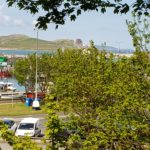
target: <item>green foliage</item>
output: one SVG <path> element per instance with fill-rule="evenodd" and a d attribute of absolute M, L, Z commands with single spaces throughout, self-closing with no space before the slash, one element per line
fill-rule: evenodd
<path fill-rule="evenodd" d="M 14 64 L 14 75 L 20 85 L 25 86 L 26 92 L 30 91 L 34 92 L 35 88 L 35 80 L 36 74 L 35 76 L 36 65 L 36 61 L 35 54 L 31 54 L 33 55 L 28 55 L 27 57 L 20 59 L 16 60 L 16 62 Z M 37 57 L 37 66 L 38 82 L 38 86 L 40 91 L 44 93 L 48 90 L 49 84 L 49 83 L 51 80 L 51 74 L 50 70 L 52 70 L 51 62 L 52 58 L 53 57 L 49 54 L 42 54 Z"/>
<path fill-rule="evenodd" d="M 20 85 L 25 86 L 26 91 L 30 91 L 28 90 L 32 87 L 33 88 L 35 84 L 35 71 L 32 70 L 35 70 L 35 55 L 30 55 L 26 58 L 20 59 L 15 62 L 14 67 L 14 75 Z"/>
<path fill-rule="evenodd" d="M 42 148 L 40 147 L 38 147 L 38 145 L 30 140 L 30 138 L 28 137 L 21 138 L 14 136 L 14 132 L 13 134 L 12 132 L 8 130 L 7 126 L 5 125 L 4 124 L 1 120 L 0 122 L 0 133 L 1 133 L 0 137 L 1 137 L 5 140 L 12 146 L 14 150 L 42 150 Z"/>
<path fill-rule="evenodd" d="M 137 51 L 131 58 L 121 57 L 117 57 L 109 53 L 109 54 L 104 51 L 100 53 L 94 46 L 94 44 L 91 40 L 91 46 L 87 49 L 58 50 L 58 52 L 53 56 L 44 55 L 39 58 L 39 71 L 43 73 L 48 78 L 47 82 L 51 81 L 53 84 L 45 100 L 47 104 L 48 120 L 46 124 L 46 138 L 51 139 L 47 146 L 47 149 L 58 149 L 62 147 L 66 149 L 79 149 L 87 150 L 89 149 L 96 150 L 101 148 L 106 149 L 124 150 L 128 149 L 145 150 L 150 147 L 150 131 L 149 133 L 150 126 L 149 122 L 150 118 L 150 82 L 149 78 L 150 74 L 150 65 L 149 52 Z M 35 64 L 31 56 L 28 62 Z"/>
<path fill-rule="evenodd" d="M 57 95 L 57 102 L 51 102 L 48 97 L 47 101 L 50 101 L 50 105 L 56 106 L 55 108 L 49 107 L 50 114 L 47 129 L 48 133 L 56 133 L 55 138 L 58 147 L 60 140 L 57 136 L 62 130 L 59 129 L 66 128 L 70 135 L 64 138 L 63 146 L 67 149 L 97 149 L 101 148 L 108 149 L 146 149 L 144 146 L 150 143 L 149 138 L 149 132 L 150 124 L 149 126 L 150 98 L 150 82 L 147 76 L 149 76 L 149 55 L 145 52 L 141 52 L 139 56 L 137 54 L 130 58 L 117 58 L 110 54 L 103 52 L 98 52 L 98 50 L 93 47 L 85 50 L 78 49 L 74 50 L 65 50 L 63 53 L 60 49 L 57 54 L 53 58 L 54 69 L 52 74 L 55 87 L 55 95 Z M 66 121 L 60 120 L 56 114 L 57 112 L 61 112 L 64 111 L 68 116 Z"/>
<path fill-rule="evenodd" d="M 148 14 L 146 17 L 138 16 L 133 13 L 133 21 L 126 21 L 127 25 L 128 25 L 128 29 L 131 36 L 132 38 L 134 48 L 135 46 L 136 51 L 148 51 L 150 47 L 149 48 L 150 44 L 149 45 L 150 41 L 150 27 L 149 25 L 150 17 Z"/>
<path fill-rule="evenodd" d="M 9 6 L 11 6 L 15 4 L 17 5 L 19 9 L 27 10 L 28 11 L 32 14 L 38 14 L 41 10 L 42 8 L 43 14 L 44 12 L 43 16 L 39 16 L 37 20 L 38 22 L 36 25 L 38 28 L 47 29 L 47 24 L 50 23 L 54 23 L 56 24 L 56 28 L 58 28 L 58 25 L 62 25 L 65 24 L 66 18 L 66 17 L 70 18 L 71 21 L 75 21 L 77 17 L 77 16 L 81 15 L 81 13 L 88 11 L 100 11 L 101 13 L 105 13 L 108 7 L 109 8 L 113 8 L 110 10 L 113 10 L 114 14 L 120 13 L 122 14 L 126 14 L 130 9 L 139 15 L 149 15 L 149 11 L 150 7 L 149 0 L 135 0 L 134 2 L 130 3 L 126 3 L 121 0 L 110 1 L 92 0 L 93 1 L 69 0 L 66 1 L 62 0 L 50 1 L 42 0 L 44 1 L 39 0 L 35 1 L 31 0 L 27 1 L 21 0 L 18 1 L 14 0 L 7 0 L 8 7 Z"/>
<path fill-rule="evenodd" d="M 48 98 L 50 102 L 47 105 L 48 112 L 47 110 L 48 116 L 47 115 L 48 122 L 47 120 L 46 126 L 48 130 L 46 132 L 46 138 L 51 139 L 50 143 L 51 144 L 47 145 L 47 149 L 58 150 L 59 148 L 60 147 L 65 146 L 65 137 L 63 135 L 64 127 L 63 123 L 59 118 L 59 116 L 55 113 L 59 110 L 60 110 L 58 103 L 55 101 L 53 99 L 50 95 L 49 97 L 46 98 Z"/>

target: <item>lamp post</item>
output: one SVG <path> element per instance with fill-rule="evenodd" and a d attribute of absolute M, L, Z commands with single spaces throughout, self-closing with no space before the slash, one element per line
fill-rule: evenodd
<path fill-rule="evenodd" d="M 14 102 L 13 95 L 14 95 L 13 92 L 13 88 L 12 90 L 12 107 L 13 109 Z"/>
<path fill-rule="evenodd" d="M 36 110 L 39 110 L 40 109 L 40 105 L 38 100 L 37 97 L 37 87 L 38 89 L 37 84 L 37 58 L 38 44 L 38 29 L 37 31 L 37 36 L 36 40 L 37 38 L 36 44 L 37 42 L 37 50 L 35 54 L 35 66 L 36 64 L 35 68 L 36 66 L 35 73 L 35 97 L 33 101 L 32 108 Z"/>
<path fill-rule="evenodd" d="M 13 88 L 12 91 L 12 109 L 14 105 L 14 97 L 13 99 L 14 92 L 13 94 L 14 90 Z M 12 78 L 14 75 L 14 64 L 12 64 Z"/>
<path fill-rule="evenodd" d="M 38 29 L 37 31 L 37 40 L 36 38 L 37 42 L 36 40 L 37 44 L 36 47 L 37 45 L 36 49 L 37 47 L 37 49 L 35 57 L 36 61 L 36 68 L 35 81 L 35 100 L 37 100 L 37 58 L 38 45 Z"/>

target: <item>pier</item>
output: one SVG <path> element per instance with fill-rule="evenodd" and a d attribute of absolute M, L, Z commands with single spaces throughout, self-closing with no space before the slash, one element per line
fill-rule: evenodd
<path fill-rule="evenodd" d="M 21 91 L 17 92 L 19 91 L 15 92 L 11 92 L 13 91 L 9 92 L 0 92 L 0 104 L 4 103 L 2 104 L 7 103 L 12 103 L 23 102 L 23 100 L 26 96 L 25 92 Z"/>

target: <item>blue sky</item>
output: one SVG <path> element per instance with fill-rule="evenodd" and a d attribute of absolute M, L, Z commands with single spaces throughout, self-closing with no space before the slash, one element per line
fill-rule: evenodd
<path fill-rule="evenodd" d="M 131 20 L 131 18 L 130 13 L 129 13 L 125 15 L 115 15 L 111 12 L 109 10 L 106 14 L 102 14 L 97 12 L 92 12 L 86 13 L 78 17 L 76 21 L 72 22 L 68 19 L 65 25 L 63 26 L 59 26 L 59 28 L 55 30 L 55 25 L 49 25 L 48 29 L 45 31 L 39 31 L 39 38 L 42 39 L 53 41 L 53 40 L 62 39 L 72 39 L 74 40 L 78 38 L 82 39 L 83 43 L 88 46 L 89 40 L 93 40 L 95 44 L 101 45 L 101 43 L 106 42 L 108 46 L 111 46 L 123 48 L 133 48 L 132 44 L 132 40 L 128 32 L 127 26 L 125 22 L 126 19 Z M 22 10 L 18 10 L 18 8 L 14 7 L 7 8 L 6 3 L 4 3 L 4 0 L 0 0 L 0 36 L 4 35 L 17 34 L 24 34 L 32 37 L 36 37 L 36 33 L 33 29 L 33 22 L 35 22 L 37 16 L 34 16 L 27 12 Z"/>

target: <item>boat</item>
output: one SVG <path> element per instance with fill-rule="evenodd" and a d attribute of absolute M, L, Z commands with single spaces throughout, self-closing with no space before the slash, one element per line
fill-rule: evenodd
<path fill-rule="evenodd" d="M 8 77 L 6 78 L 11 77 L 10 68 L 11 68 L 9 64 L 8 63 L 8 58 L 4 56 L 0 56 L 0 78 L 4 78 Z"/>
<path fill-rule="evenodd" d="M 2 81 L 0 83 L 0 100 L 13 99 L 11 100 L 16 99 L 23 99 L 24 95 L 24 93 L 22 92 L 16 91 L 16 88 L 15 88 L 13 83 L 12 82 L 8 82 Z"/>
<path fill-rule="evenodd" d="M 10 78 L 11 76 L 12 75 L 8 72 L 10 71 L 0 71 L 0 78 Z"/>
<path fill-rule="evenodd" d="M 13 83 L 9 82 L 5 82 L 1 81 L 0 84 L 0 90 L 4 92 L 11 91 L 16 91 L 16 88 L 15 88 Z"/>
<path fill-rule="evenodd" d="M 6 100 L 11 99 L 23 99 L 24 95 L 24 93 L 20 92 L 1 92 L 0 94 L 0 98 L 1 100 L 5 100 L 8 99 Z"/>

